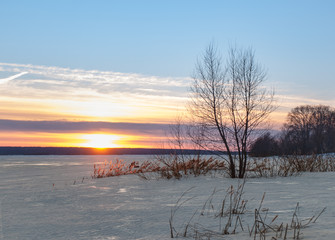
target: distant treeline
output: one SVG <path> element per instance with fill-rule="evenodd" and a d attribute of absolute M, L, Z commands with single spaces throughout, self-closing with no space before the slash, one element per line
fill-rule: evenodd
<path fill-rule="evenodd" d="M 258 157 L 277 155 L 283 155 L 294 154 L 303 155 L 328 153 L 335 152 L 335 109 L 328 106 L 320 105 L 315 106 L 303 105 L 304 106 L 299 106 L 291 110 L 287 117 L 287 121 L 283 126 L 281 133 L 277 136 L 273 136 L 268 132 L 254 141 L 250 149 L 250 155 Z"/>
<path fill-rule="evenodd" d="M 151 155 L 174 154 L 190 154 L 188 155 L 197 154 L 213 154 L 216 153 L 211 151 L 187 150 L 165 149 L 158 149 L 136 148 L 108 148 L 100 149 L 92 148 L 70 147 L 0 147 L 0 155 Z"/>

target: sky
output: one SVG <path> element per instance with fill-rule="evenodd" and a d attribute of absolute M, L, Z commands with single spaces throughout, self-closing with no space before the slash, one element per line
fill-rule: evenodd
<path fill-rule="evenodd" d="M 286 1 L 213 1 L 182 0 L 156 1 L 136 0 L 112 1 L 87 1 L 83 0 L 31 1 L 1 0 L 0 5 L 0 129 L 1 135 L 0 146 L 72 146 L 131 147 L 161 147 L 168 127 L 178 115 L 183 113 L 189 98 L 189 92 L 196 61 L 209 43 L 214 42 L 224 56 L 230 46 L 235 45 L 244 48 L 253 47 L 257 59 L 267 71 L 267 87 L 275 87 L 278 108 L 272 116 L 275 128 L 279 128 L 291 108 L 304 104 L 323 104 L 335 107 L 335 97 L 333 93 L 335 86 L 335 26 L 335 1 L 310 1 L 306 0 Z"/>

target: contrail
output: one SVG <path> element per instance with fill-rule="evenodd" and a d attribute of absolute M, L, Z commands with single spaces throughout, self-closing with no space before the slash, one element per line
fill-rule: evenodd
<path fill-rule="evenodd" d="M 0 84 L 6 83 L 17 78 L 22 76 L 28 73 L 29 72 L 24 72 L 17 74 L 9 77 L 0 79 Z"/>

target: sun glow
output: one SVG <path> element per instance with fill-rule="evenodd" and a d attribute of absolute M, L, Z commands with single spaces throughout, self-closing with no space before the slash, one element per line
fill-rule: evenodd
<path fill-rule="evenodd" d="M 81 137 L 86 141 L 81 145 L 85 147 L 100 148 L 112 148 L 121 147 L 117 144 L 116 143 L 119 139 L 120 141 L 120 137 L 116 135 L 102 134 L 86 134 Z"/>

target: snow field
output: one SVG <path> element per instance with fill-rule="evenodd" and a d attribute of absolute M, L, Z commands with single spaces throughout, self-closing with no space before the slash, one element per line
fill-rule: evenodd
<path fill-rule="evenodd" d="M 133 175 L 99 179 L 90 179 L 94 162 L 115 159 L 116 156 L 4 156 L 0 158 L 0 239 L 111 239 L 115 240 L 124 239 L 170 239 L 169 219 L 171 208 L 186 189 L 192 189 L 187 196 L 194 198 L 187 202 L 176 213 L 175 222 L 176 226 L 180 226 L 191 217 L 196 210 L 201 208 L 214 189 L 226 189 L 231 185 L 237 186 L 239 180 L 220 177 L 203 176 L 195 178 L 191 177 L 180 180 L 153 180 L 147 181 Z M 251 178 L 246 181 L 244 199 L 248 200 L 246 213 L 243 217 L 245 226 L 251 223 L 254 209 L 258 208 L 263 192 L 267 193 L 262 208 L 269 208 L 269 218 L 278 214 L 277 222 L 290 222 L 295 206 L 299 202 L 299 217 L 304 218 L 311 217 L 327 207 L 326 211 L 321 215 L 317 222 L 302 230 L 304 239 L 333 239 L 335 235 L 335 186 L 335 173 L 306 173 L 296 177 L 278 178 Z M 226 236 L 226 239 L 249 239 L 248 235 L 244 233 Z M 148 156 L 117 156 L 126 160 L 141 160 Z M 217 224 L 214 219 L 213 226 Z"/>

